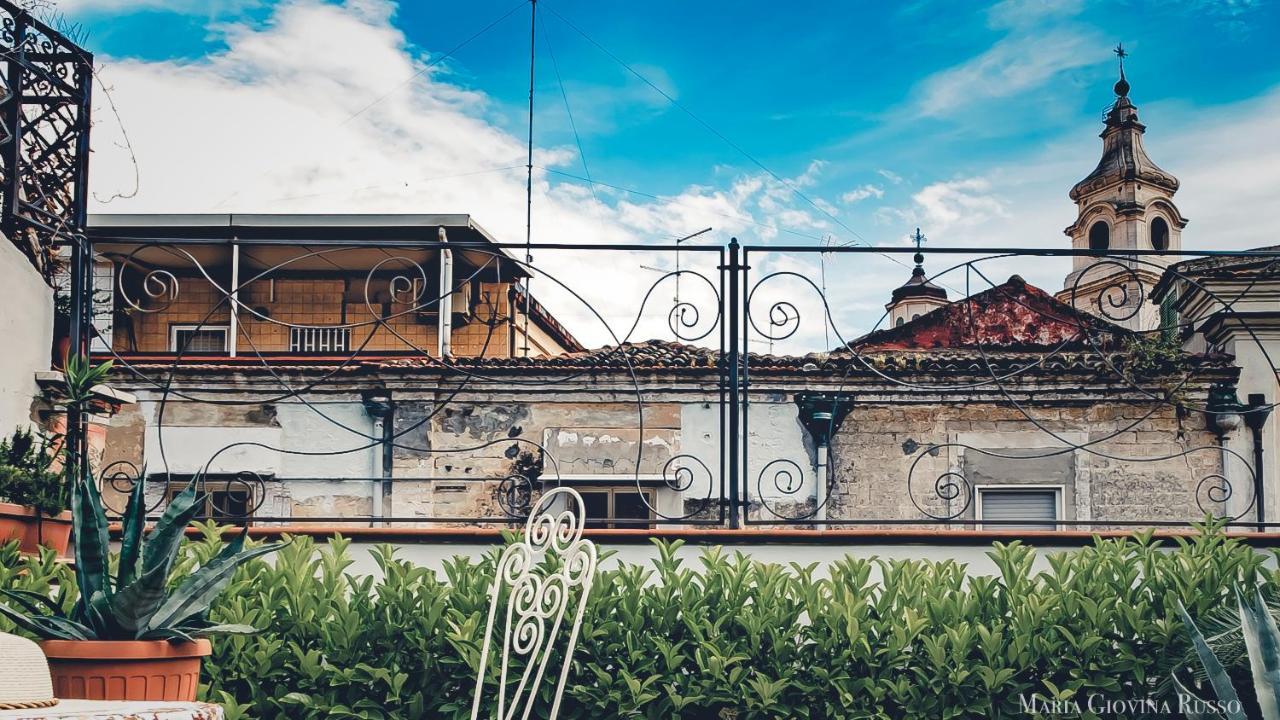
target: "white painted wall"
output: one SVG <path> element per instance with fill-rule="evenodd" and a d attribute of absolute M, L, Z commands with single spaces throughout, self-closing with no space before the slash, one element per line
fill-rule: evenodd
<path fill-rule="evenodd" d="M 744 475 L 748 497 L 755 501 L 762 498 L 767 501 L 778 500 L 803 503 L 813 498 L 816 488 L 812 446 L 799 420 L 797 406 L 788 399 L 779 402 L 762 396 L 752 398 L 748 408 L 747 425 L 749 449 L 748 466 Z M 682 406 L 682 452 L 707 462 L 711 475 L 705 480 L 699 479 L 684 495 L 691 499 L 707 497 L 708 481 L 712 488 L 719 488 L 720 466 L 714 460 L 720 456 L 720 408 L 714 404 L 692 403 Z M 775 478 L 800 484 L 793 494 L 783 493 L 775 484 Z M 778 472 L 788 472 L 791 476 L 779 476 Z M 717 497 L 717 490 L 712 490 L 712 498 Z"/>
<path fill-rule="evenodd" d="M 0 435 L 7 436 L 17 427 L 29 425 L 32 399 L 38 390 L 33 377 L 36 371 L 49 369 L 53 326 L 53 293 L 26 257 L 4 236 L 0 234 L 0 287 L 4 288 L 6 307 L 0 314 L 0 337 L 5 338 L 6 348 L 0 355 Z"/>
<path fill-rule="evenodd" d="M 911 559 L 939 561 L 949 559 L 968 565 L 971 575 L 997 575 L 998 570 L 987 554 L 991 546 L 884 545 L 773 544 L 725 545 L 726 553 L 741 552 L 759 561 L 787 565 L 793 562 L 805 564 L 819 563 L 821 575 L 831 563 L 847 556 L 866 558 Z M 458 555 L 479 558 L 497 546 L 479 543 L 434 544 L 397 543 L 397 556 L 422 566 L 441 571 L 445 561 Z M 616 567 L 619 562 L 649 565 L 658 556 L 655 548 L 651 543 L 633 544 L 616 544 L 600 543 L 598 549 L 615 553 L 600 565 L 605 568 Z M 377 544 L 358 538 L 351 544 L 350 553 L 354 562 L 350 571 L 356 574 L 376 576 L 380 574 L 369 551 Z M 1038 546 L 1035 570 L 1049 570 L 1046 554 L 1073 550 L 1066 546 Z M 703 546 L 687 544 L 676 553 L 689 567 L 696 567 L 696 561 L 703 551 Z M 878 578 L 878 570 L 874 570 L 872 578 Z"/>

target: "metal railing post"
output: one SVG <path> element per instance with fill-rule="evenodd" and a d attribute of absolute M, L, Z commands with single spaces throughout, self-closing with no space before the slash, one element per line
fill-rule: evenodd
<path fill-rule="evenodd" d="M 731 529 L 740 528 L 740 491 L 741 477 L 740 454 L 741 442 L 740 431 L 741 427 L 740 362 L 739 352 L 740 318 L 739 312 L 740 296 L 740 275 L 741 267 L 739 261 L 740 246 L 737 238 L 731 238 L 729 245 L 728 276 L 728 291 L 726 301 L 728 305 L 728 351 L 727 355 L 729 395 L 728 522 Z"/>

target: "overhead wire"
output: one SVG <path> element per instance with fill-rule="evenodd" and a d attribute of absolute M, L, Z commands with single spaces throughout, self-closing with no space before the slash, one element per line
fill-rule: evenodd
<path fill-rule="evenodd" d="M 590 183 L 591 175 L 588 163 L 570 104 L 554 50 L 550 35 L 544 26 L 543 30 L 544 44 L 546 45 L 553 69 L 562 97 L 568 119 L 579 155 L 585 177 Z M 599 204 L 599 199 L 596 194 L 594 182 L 589 185 L 594 200 Z"/>

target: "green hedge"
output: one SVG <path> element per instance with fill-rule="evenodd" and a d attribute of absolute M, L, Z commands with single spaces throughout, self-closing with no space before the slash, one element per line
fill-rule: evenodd
<path fill-rule="evenodd" d="M 1187 646 L 1174 602 L 1180 598 L 1195 617 L 1222 606 L 1237 583 L 1263 582 L 1273 598 L 1274 572 L 1262 565 L 1267 556 L 1212 531 L 1198 538 L 1164 546 L 1147 534 L 1048 556 L 1048 571 L 1033 571 L 1034 550 L 1019 544 L 995 545 L 989 553 L 1000 575 L 971 577 L 955 562 L 845 559 L 829 567 L 766 564 L 716 547 L 683 564 L 674 557 L 680 543 L 660 544 L 652 567 L 626 565 L 599 573 L 562 710 L 563 718 L 1026 718 L 1019 696 L 1077 700 L 1085 709 L 1088 695 L 1111 699 L 1169 698 L 1168 674 L 1181 664 Z M 467 718 L 495 553 L 481 560 L 456 558 L 441 575 L 398 559 L 387 545 L 373 550 L 382 578 L 350 576 L 349 541 L 337 537 L 327 544 L 297 538 L 269 562 L 254 561 L 242 571 L 211 619 L 263 627 L 259 636 L 221 638 L 205 668 L 206 696 L 227 705 L 230 718 Z M 69 574 L 51 562 L 19 561 L 12 548 L 0 552 L 0 581 L 45 589 L 49 575 L 71 583 Z M 216 553 L 215 529 L 205 528 L 206 540 L 189 543 L 179 574 Z"/>

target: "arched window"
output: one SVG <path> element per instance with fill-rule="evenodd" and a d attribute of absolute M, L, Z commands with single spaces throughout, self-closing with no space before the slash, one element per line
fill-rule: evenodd
<path fill-rule="evenodd" d="M 1099 220 L 1092 225 L 1089 231 L 1089 245 L 1091 250 L 1098 251 L 1106 251 L 1109 247 L 1109 227 L 1105 221 Z"/>
<path fill-rule="evenodd" d="M 921 314 L 917 313 L 915 314 L 913 314 L 912 319 L 913 321 L 919 318 Z"/>
<path fill-rule="evenodd" d="M 905 322 L 905 318 L 900 316 L 901 317 L 898 317 L 896 321 L 895 326 L 902 326 Z"/>
<path fill-rule="evenodd" d="M 1167 222 L 1164 218 L 1156 216 L 1151 222 L 1150 227 L 1150 240 L 1152 248 L 1158 251 L 1163 251 L 1168 249 L 1169 245 L 1169 227 Z"/>

